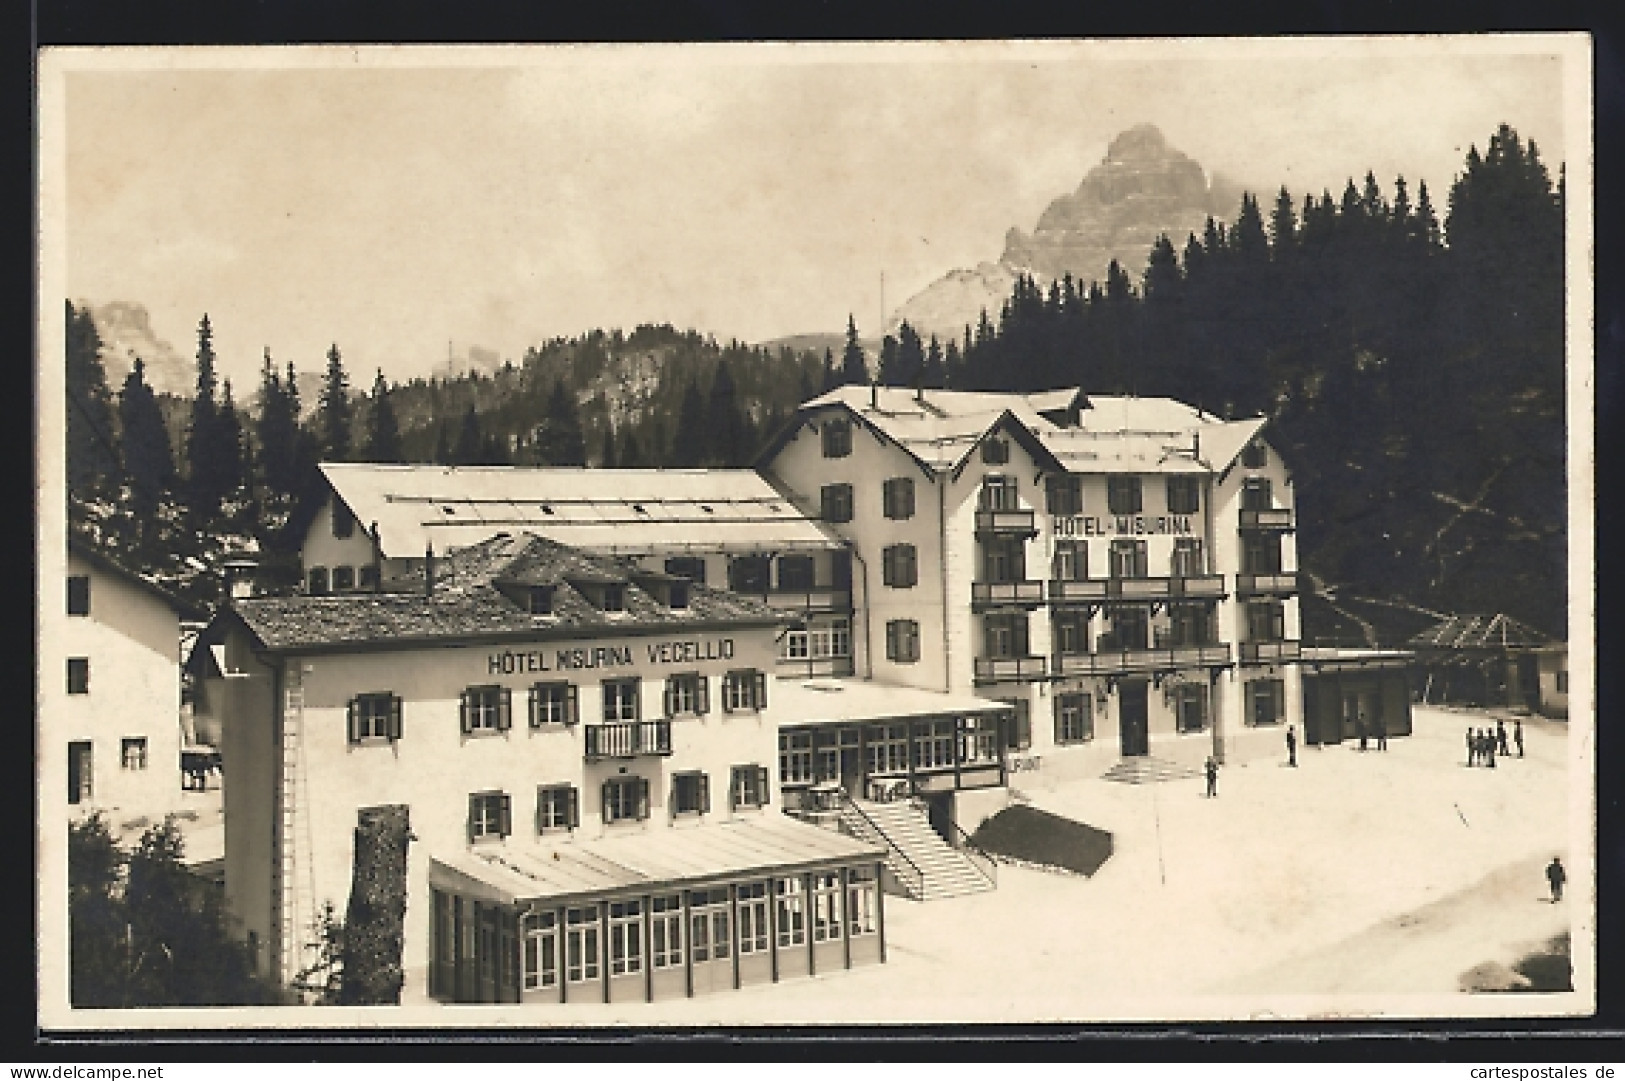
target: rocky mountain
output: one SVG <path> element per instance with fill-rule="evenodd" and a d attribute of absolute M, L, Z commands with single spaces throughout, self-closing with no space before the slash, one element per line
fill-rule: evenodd
<path fill-rule="evenodd" d="M 1157 128 L 1146 123 L 1122 132 L 1111 142 L 1104 159 L 1087 173 L 1075 191 L 1052 200 L 1030 234 L 1014 226 L 1008 232 L 1000 259 L 951 271 L 897 308 L 890 330 L 904 319 L 923 335 L 959 336 L 967 323 L 974 325 L 984 307 L 994 320 L 1017 275 L 1029 273 L 1045 284 L 1069 274 L 1082 284 L 1104 280 L 1108 265 L 1114 257 L 1137 282 L 1155 238 L 1166 232 L 1180 248 L 1189 233 L 1200 235 L 1209 214 L 1219 221 L 1233 218 L 1241 198 L 1241 187 L 1213 173 L 1169 144 Z"/>
<path fill-rule="evenodd" d="M 103 345 L 102 358 L 109 387 L 116 395 L 137 356 L 144 361 L 146 382 L 158 392 L 179 395 L 191 395 L 195 382 L 195 359 L 174 348 L 168 341 L 158 338 L 152 329 L 148 311 L 142 303 L 126 301 L 112 301 L 98 305 L 76 300 L 76 306 L 90 311 Z"/>

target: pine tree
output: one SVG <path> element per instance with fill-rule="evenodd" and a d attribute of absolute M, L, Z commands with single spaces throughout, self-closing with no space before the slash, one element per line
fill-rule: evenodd
<path fill-rule="evenodd" d="M 245 469 L 244 434 L 241 419 L 236 409 L 230 379 L 226 378 L 222 385 L 222 398 L 217 413 L 219 466 L 220 480 L 223 495 L 234 499 L 248 483 Z"/>
<path fill-rule="evenodd" d="M 1438 247 L 1441 240 L 1441 232 L 1436 212 L 1431 201 L 1426 182 L 1420 181 L 1418 187 L 1418 201 L 1413 220 L 1413 234 L 1430 248 Z"/>
<path fill-rule="evenodd" d="M 376 374 L 371 396 L 371 406 L 367 441 L 364 453 L 364 459 L 371 462 L 390 463 L 400 462 L 403 457 L 397 421 L 390 398 L 390 388 L 379 368 Z"/>
<path fill-rule="evenodd" d="M 330 461 L 345 461 L 350 457 L 353 408 L 349 398 L 347 377 L 344 371 L 340 352 L 335 342 L 327 353 L 327 368 L 322 391 L 319 422 L 324 458 Z"/>
<path fill-rule="evenodd" d="M 217 384 L 211 324 L 205 312 L 198 329 L 196 392 L 193 400 L 186 449 L 188 472 L 188 510 L 195 528 L 201 529 L 216 518 L 226 490 L 221 469 L 223 462 L 219 425 L 219 414 L 215 396 Z"/>
<path fill-rule="evenodd" d="M 76 496 L 89 497 L 113 484 L 119 471 L 111 396 L 101 356 L 103 345 L 89 309 L 77 310 L 71 302 L 66 303 L 66 425 L 68 490 Z"/>
<path fill-rule="evenodd" d="M 480 427 L 479 418 L 474 404 L 470 401 L 463 415 L 456 442 L 451 452 L 451 465 L 462 466 L 477 464 L 483 456 L 485 447 Z"/>
<path fill-rule="evenodd" d="M 836 370 L 834 364 L 832 349 L 826 348 L 823 359 L 820 393 L 826 393 L 838 385 Z"/>
<path fill-rule="evenodd" d="M 927 388 L 939 389 L 946 387 L 946 364 L 943 349 L 934 333 L 930 339 L 925 356 L 920 385 Z"/>
<path fill-rule="evenodd" d="M 647 467 L 643 453 L 632 424 L 623 424 L 621 445 L 619 449 L 618 462 L 620 468 L 627 469 Z"/>
<path fill-rule="evenodd" d="M 616 434 L 613 424 L 606 423 L 603 430 L 600 458 L 600 468 L 613 469 L 618 468 Z"/>
<path fill-rule="evenodd" d="M 255 427 L 256 440 L 259 446 L 258 463 L 260 482 L 265 490 L 275 496 L 292 496 L 296 484 L 295 453 L 297 434 L 292 404 L 272 361 L 270 351 L 267 347 L 264 351 L 259 398 L 259 416 Z"/>
<path fill-rule="evenodd" d="M 1293 199 L 1284 184 L 1279 191 L 1270 223 L 1269 238 L 1272 255 L 1278 261 L 1287 256 L 1296 245 L 1296 224 Z"/>
<path fill-rule="evenodd" d="M 863 385 L 868 383 L 870 378 L 865 354 L 859 341 L 858 334 L 853 316 L 849 312 L 849 317 L 840 375 L 841 385 Z"/>
<path fill-rule="evenodd" d="M 436 464 L 447 465 L 454 464 L 452 454 L 448 444 L 447 433 L 447 425 L 444 421 L 436 424 L 436 439 L 433 454 L 433 459 Z"/>
<path fill-rule="evenodd" d="M 163 417 L 153 392 L 144 380 L 144 361 L 138 356 L 120 391 L 119 412 L 122 435 L 123 468 L 131 487 L 131 509 L 144 534 L 150 536 L 155 514 L 163 496 L 173 482 L 174 470 L 172 451 Z"/>
<path fill-rule="evenodd" d="M 538 433 L 535 445 L 538 456 L 544 464 L 578 466 L 586 464 L 585 438 L 575 398 L 568 390 L 561 378 L 555 380 L 547 404 L 546 416 Z"/>
<path fill-rule="evenodd" d="M 1169 237 L 1164 233 L 1155 241 L 1149 254 L 1144 279 L 1144 294 L 1148 300 L 1159 302 L 1176 296 L 1181 280 L 1181 275 L 1178 256 Z"/>
<path fill-rule="evenodd" d="M 708 444 L 706 428 L 705 404 L 697 382 L 691 377 L 683 393 L 668 460 L 672 466 L 680 468 L 692 468 L 702 464 Z"/>
<path fill-rule="evenodd" d="M 706 406 L 705 433 L 707 437 L 705 462 L 718 467 L 731 468 L 742 466 L 752 449 L 748 421 L 738 401 L 737 389 L 726 359 L 719 361 L 713 377 Z"/>
<path fill-rule="evenodd" d="M 1243 260 L 1255 263 L 1267 258 L 1269 247 L 1264 225 L 1257 199 L 1250 193 L 1244 193 L 1241 210 L 1229 239 L 1231 246 Z"/>
<path fill-rule="evenodd" d="M 878 382 L 884 386 L 895 386 L 906 385 L 901 381 L 901 377 L 898 355 L 898 339 L 890 334 L 883 335 L 877 377 Z"/>

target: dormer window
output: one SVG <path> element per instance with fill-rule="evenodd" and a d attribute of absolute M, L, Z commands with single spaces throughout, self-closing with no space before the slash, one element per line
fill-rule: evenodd
<path fill-rule="evenodd" d="M 676 581 L 669 584 L 668 595 L 668 607 L 675 610 L 685 609 L 689 608 L 689 583 L 685 581 Z"/>
<path fill-rule="evenodd" d="M 601 590 L 601 610 L 607 613 L 616 613 L 625 611 L 625 601 L 624 586 L 620 584 L 605 584 Z"/>
<path fill-rule="evenodd" d="M 1009 460 L 1009 444 L 1007 440 L 998 438 L 989 438 L 982 443 L 981 450 L 981 459 L 984 464 L 999 465 L 1007 464 Z"/>
<path fill-rule="evenodd" d="M 1242 453 L 1242 462 L 1244 467 L 1251 468 L 1261 468 L 1268 464 L 1268 450 L 1264 443 L 1255 439 L 1247 444 Z"/>
<path fill-rule="evenodd" d="M 553 601 L 554 587 L 549 585 L 528 586 L 526 593 L 527 612 L 534 615 L 550 615 L 553 611 Z"/>
<path fill-rule="evenodd" d="M 852 451 L 851 424 L 844 419 L 831 419 L 824 424 L 821 433 L 823 458 L 837 458 L 849 456 Z"/>

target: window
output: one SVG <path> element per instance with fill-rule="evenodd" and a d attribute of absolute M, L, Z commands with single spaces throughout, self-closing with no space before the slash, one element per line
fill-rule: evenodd
<path fill-rule="evenodd" d="M 997 758 L 997 751 L 999 746 L 998 731 L 1000 720 L 998 716 L 984 713 L 979 715 L 967 716 L 962 719 L 963 742 L 962 749 L 962 763 L 967 764 L 994 762 Z"/>
<path fill-rule="evenodd" d="M 883 513 L 887 519 L 905 520 L 913 517 L 915 513 L 915 491 L 914 482 L 911 477 L 897 477 L 886 480 L 883 485 Z"/>
<path fill-rule="evenodd" d="M 822 428 L 821 435 L 822 455 L 826 458 L 839 458 L 849 456 L 852 451 L 852 434 L 850 422 L 844 419 L 835 418 L 826 421 Z"/>
<path fill-rule="evenodd" d="M 640 720 L 640 682 L 636 677 L 602 681 L 602 718 L 607 723 L 614 723 Z"/>
<path fill-rule="evenodd" d="M 741 593 L 764 594 L 769 591 L 769 578 L 771 563 L 769 557 L 758 555 L 748 555 L 731 558 L 728 565 L 728 582 L 730 590 Z"/>
<path fill-rule="evenodd" d="M 1171 563 L 1172 576 L 1180 578 L 1198 577 L 1204 573 L 1204 568 L 1202 541 L 1196 538 L 1175 538 Z"/>
<path fill-rule="evenodd" d="M 850 937 L 855 938 L 877 933 L 878 884 L 872 868 L 852 868 L 848 870 L 847 915 Z"/>
<path fill-rule="evenodd" d="M 535 615 L 548 615 L 553 613 L 554 587 L 550 585 L 533 585 L 526 588 L 524 597 L 527 613 Z"/>
<path fill-rule="evenodd" d="M 577 692 L 575 685 L 564 682 L 542 682 L 533 685 L 530 690 L 529 724 L 531 728 L 540 728 L 546 725 L 559 724 L 575 724 L 579 718 Z"/>
<path fill-rule="evenodd" d="M 461 699 L 461 730 L 464 735 L 507 731 L 511 724 L 511 689 L 503 686 L 490 685 L 470 687 L 463 692 Z"/>
<path fill-rule="evenodd" d="M 1247 681 L 1247 722 L 1253 725 L 1274 725 L 1285 715 L 1284 699 L 1284 681 L 1275 678 Z"/>
<path fill-rule="evenodd" d="M 1141 478 L 1137 476 L 1112 475 L 1107 477 L 1108 512 L 1115 515 L 1136 514 L 1142 510 Z"/>
<path fill-rule="evenodd" d="M 1081 514 L 1083 509 L 1082 490 L 1082 478 L 1074 475 L 1052 475 L 1045 479 L 1046 497 L 1046 510 L 1052 515 L 1064 516 Z"/>
<path fill-rule="evenodd" d="M 1075 540 L 1056 540 L 1052 564 L 1052 577 L 1059 580 L 1072 581 L 1082 581 L 1088 578 L 1087 565 L 1087 542 Z"/>
<path fill-rule="evenodd" d="M 332 588 L 334 592 L 340 592 L 353 591 L 355 587 L 355 568 L 347 565 L 333 568 L 332 573 Z"/>
<path fill-rule="evenodd" d="M 90 577 L 83 575 L 75 575 L 67 577 L 67 614 L 73 616 L 86 616 L 90 614 Z"/>
<path fill-rule="evenodd" d="M 826 622 L 818 622 L 809 627 L 811 655 L 817 658 L 845 658 L 851 655 L 850 620 L 846 618 L 834 618 Z"/>
<path fill-rule="evenodd" d="M 1268 449 L 1263 442 L 1255 439 L 1247 444 L 1242 453 L 1242 464 L 1248 468 L 1259 468 L 1265 466 L 1268 461 Z"/>
<path fill-rule="evenodd" d="M 820 490 L 820 499 L 821 517 L 826 521 L 836 523 L 845 523 L 853 520 L 853 488 L 851 484 L 832 484 L 822 486 Z"/>
<path fill-rule="evenodd" d="M 68 803 L 77 804 L 90 801 L 93 794 L 93 744 L 89 741 L 76 741 L 68 743 Z"/>
<path fill-rule="evenodd" d="M 620 583 L 603 584 L 600 593 L 600 609 L 606 613 L 617 613 L 625 611 L 625 587 Z"/>
<path fill-rule="evenodd" d="M 1007 440 L 999 438 L 986 438 L 981 445 L 981 460 L 984 464 L 999 465 L 1007 464 L 1009 460 L 1009 444 Z"/>
<path fill-rule="evenodd" d="M 568 784 L 540 785 L 537 790 L 536 824 L 538 833 L 579 828 L 579 792 L 574 786 Z"/>
<path fill-rule="evenodd" d="M 1143 578 L 1147 576 L 1147 544 L 1144 540 L 1116 539 L 1111 542 L 1110 553 L 1110 577 L 1115 578 Z"/>
<path fill-rule="evenodd" d="M 667 607 L 676 610 L 688 608 L 690 603 L 690 583 L 686 581 L 675 581 L 667 584 L 666 591 Z"/>
<path fill-rule="evenodd" d="M 609 902 L 609 971 L 611 976 L 633 975 L 642 971 L 642 903 L 638 900 Z"/>
<path fill-rule="evenodd" d="M 699 716 L 709 712 L 708 678 L 691 672 L 668 677 L 665 690 L 664 701 L 665 716 L 669 718 L 684 715 Z"/>
<path fill-rule="evenodd" d="M 649 818 L 649 785 L 646 779 L 634 776 L 618 776 L 605 781 L 602 788 L 602 812 L 605 823 L 624 821 L 639 821 Z"/>
<path fill-rule="evenodd" d="M 331 528 L 332 534 L 335 538 L 344 539 L 350 537 L 354 531 L 355 519 L 346 506 L 335 497 L 332 503 L 331 514 Z"/>
<path fill-rule="evenodd" d="M 1194 476 L 1168 476 L 1167 481 L 1167 504 L 1169 513 L 1182 515 L 1199 513 L 1200 505 L 1200 479 Z"/>
<path fill-rule="evenodd" d="M 997 614 L 984 616 L 984 656 L 991 658 L 1005 658 L 1024 657 L 1028 655 L 1028 618 L 1025 613 L 1015 614 Z"/>
<path fill-rule="evenodd" d="M 684 946 L 681 895 L 673 894 L 653 897 L 650 901 L 651 914 L 650 931 L 650 964 L 656 970 L 671 968 L 680 968 L 684 962 Z"/>
<path fill-rule="evenodd" d="M 780 764 L 780 785 L 807 784 L 814 781 L 813 766 L 813 734 L 807 731 L 781 732 L 779 738 Z"/>
<path fill-rule="evenodd" d="M 893 620 L 886 623 L 886 656 L 888 660 L 903 663 L 918 662 L 920 655 L 919 623 L 914 620 Z"/>
<path fill-rule="evenodd" d="M 148 763 L 148 740 L 144 737 L 126 737 L 121 740 L 121 765 L 123 769 L 135 771 L 146 770 Z"/>
<path fill-rule="evenodd" d="M 813 911 L 812 936 L 814 942 L 839 941 L 841 936 L 840 923 L 841 892 L 839 875 L 833 873 L 819 873 L 813 875 Z"/>
<path fill-rule="evenodd" d="M 1092 699 L 1089 694 L 1057 694 L 1054 699 L 1055 725 L 1054 739 L 1057 744 L 1068 744 L 1090 741 L 1094 736 L 1093 725 Z"/>
<path fill-rule="evenodd" d="M 1281 573 L 1281 542 L 1278 534 L 1248 530 L 1242 533 L 1242 569 L 1244 574 L 1259 575 L 1272 575 Z"/>
<path fill-rule="evenodd" d="M 781 648 L 780 658 L 788 660 L 804 660 L 810 658 L 810 639 L 809 632 L 804 629 L 791 629 L 786 632 Z"/>
<path fill-rule="evenodd" d="M 780 949 L 802 946 L 806 941 L 806 894 L 802 879 L 798 876 L 776 879 L 775 886 L 778 907 L 777 922 L 777 941 Z"/>
<path fill-rule="evenodd" d="M 568 981 L 572 983 L 583 983 L 598 980 L 600 975 L 600 929 L 596 905 L 566 909 L 566 968 Z"/>
<path fill-rule="evenodd" d="M 558 940 L 556 916 L 553 912 L 526 912 L 522 921 L 523 954 L 522 969 L 522 985 L 525 990 L 539 990 L 558 986 Z"/>
<path fill-rule="evenodd" d="M 88 694 L 89 673 L 89 659 L 81 657 L 67 659 L 66 668 L 67 693 L 71 695 L 79 695 Z"/>
<path fill-rule="evenodd" d="M 1112 609 L 1110 618 L 1112 639 L 1115 643 L 1115 650 L 1146 650 L 1149 638 L 1149 612 L 1146 606 L 1138 605 L 1125 605 Z"/>
<path fill-rule="evenodd" d="M 814 560 L 811 555 L 789 555 L 778 558 L 778 588 L 782 591 L 808 591 L 815 588 L 815 573 Z"/>
<path fill-rule="evenodd" d="M 708 775 L 700 771 L 689 771 L 673 774 L 672 781 L 671 814 L 676 815 L 688 814 L 695 815 L 709 813 L 710 809 Z"/>
<path fill-rule="evenodd" d="M 685 556 L 666 558 L 664 566 L 665 572 L 669 575 L 686 578 L 695 583 L 703 585 L 706 581 L 706 560 L 702 557 L 691 557 Z"/>
<path fill-rule="evenodd" d="M 1013 715 L 1010 723 L 1012 728 L 1010 743 L 1011 749 L 1019 751 L 1030 749 L 1032 740 L 1031 725 L 1031 709 L 1029 700 L 1024 699 L 1002 699 L 1005 703 L 1012 707 Z"/>
<path fill-rule="evenodd" d="M 867 743 L 868 770 L 869 774 L 879 776 L 904 774 L 908 771 L 910 742 L 909 726 L 905 723 L 871 726 Z"/>
<path fill-rule="evenodd" d="M 1208 688 L 1200 683 L 1182 683 L 1173 688 L 1173 703 L 1177 727 L 1179 732 L 1201 732 L 1207 727 Z"/>
<path fill-rule="evenodd" d="M 322 595 L 329 592 L 328 583 L 328 573 L 326 568 L 318 566 L 310 568 L 307 578 L 307 592 L 312 595 Z"/>
<path fill-rule="evenodd" d="M 1273 507 L 1271 481 L 1267 478 L 1249 477 L 1244 480 L 1241 494 L 1242 498 L 1241 509 L 1253 511 L 1267 510 Z"/>
<path fill-rule="evenodd" d="M 690 894 L 692 960 L 697 963 L 730 958 L 732 939 L 730 929 L 728 891 L 723 888 L 706 891 L 695 891 Z"/>
<path fill-rule="evenodd" d="M 928 770 L 952 768 L 955 760 L 955 722 L 951 719 L 926 722 L 912 742 L 913 765 L 916 770 Z"/>
<path fill-rule="evenodd" d="M 1019 488 L 1015 478 L 998 475 L 989 475 L 984 478 L 979 494 L 979 509 L 986 511 L 1009 511 L 1019 509 Z"/>
<path fill-rule="evenodd" d="M 911 544 L 896 544 L 885 547 L 882 553 L 883 585 L 895 588 L 911 588 L 917 584 L 918 575 L 916 547 Z"/>
<path fill-rule="evenodd" d="M 379 585 L 379 568 L 374 565 L 368 565 L 358 568 L 358 588 L 365 590 L 376 590 Z"/>
<path fill-rule="evenodd" d="M 1216 641 L 1216 614 L 1212 608 L 1202 604 L 1176 603 L 1169 607 L 1170 621 L 1169 644 L 1174 647 L 1185 647 L 1211 644 Z"/>
<path fill-rule="evenodd" d="M 499 791 L 488 791 L 469 795 L 468 836 L 470 841 L 492 838 L 505 838 L 511 834 L 511 798 L 507 793 Z"/>
<path fill-rule="evenodd" d="M 730 791 L 730 801 L 732 809 L 764 807 L 769 803 L 769 773 L 768 768 L 754 764 L 732 766 L 731 770 Z"/>
<path fill-rule="evenodd" d="M 387 692 L 356 695 L 348 704 L 347 729 L 349 742 L 353 744 L 373 740 L 397 740 L 401 738 L 401 699 Z"/>
<path fill-rule="evenodd" d="M 1084 612 L 1058 611 L 1054 618 L 1054 636 L 1057 652 L 1064 655 L 1075 655 L 1086 654 L 1090 652 L 1088 641 L 1089 617 Z"/>
<path fill-rule="evenodd" d="M 1554 673 L 1554 692 L 1558 694 L 1568 694 L 1568 672 L 1561 670 Z"/>
<path fill-rule="evenodd" d="M 1017 582 L 1025 579 L 1025 544 L 1020 538 L 1002 537 L 993 537 L 982 541 L 983 561 L 983 581 L 993 583 Z"/>
<path fill-rule="evenodd" d="M 743 883 L 737 887 L 736 900 L 739 928 L 739 954 L 767 953 L 770 944 L 769 905 L 766 882 Z"/>
<path fill-rule="evenodd" d="M 1280 601 L 1270 600 L 1255 600 L 1248 603 L 1247 612 L 1248 638 L 1253 641 L 1265 641 L 1272 642 L 1281 641 L 1284 637 L 1284 606 Z"/>
<path fill-rule="evenodd" d="M 724 712 L 741 712 L 765 710 L 767 706 L 767 678 L 765 673 L 752 669 L 727 672 L 724 678 Z"/>

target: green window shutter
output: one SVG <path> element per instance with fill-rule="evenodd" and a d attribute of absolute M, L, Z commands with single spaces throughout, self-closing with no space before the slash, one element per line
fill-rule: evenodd
<path fill-rule="evenodd" d="M 767 707 L 767 678 L 765 672 L 757 671 L 753 673 L 754 686 L 753 691 L 755 709 L 764 711 Z"/>
<path fill-rule="evenodd" d="M 633 710 L 633 720 L 641 720 L 641 681 L 635 678 L 629 681 L 629 686 L 632 700 Z"/>
<path fill-rule="evenodd" d="M 465 690 L 460 697 L 460 731 L 465 735 L 470 733 L 470 699 L 469 692 Z"/>
<path fill-rule="evenodd" d="M 539 684 L 533 684 L 530 688 L 528 694 L 528 726 L 533 729 L 541 726 L 540 706 L 543 687 Z"/>
<path fill-rule="evenodd" d="M 511 688 L 504 686 L 499 689 L 499 705 L 497 721 L 497 727 L 499 731 L 507 731 L 511 728 L 512 698 Z"/>
<path fill-rule="evenodd" d="M 702 715 L 709 713 L 709 678 L 703 675 L 697 677 L 696 700 L 696 712 Z"/>
<path fill-rule="evenodd" d="M 637 819 L 642 820 L 649 818 L 649 781 L 645 778 L 636 778 L 637 800 Z"/>
<path fill-rule="evenodd" d="M 700 809 L 702 813 L 710 813 L 709 781 L 708 774 L 701 773 L 698 778 L 699 800 Z"/>
<path fill-rule="evenodd" d="M 572 785 L 568 791 L 568 824 L 570 828 L 578 828 L 580 823 L 579 798 L 579 790 Z"/>
<path fill-rule="evenodd" d="M 579 721 L 577 686 L 572 683 L 566 685 L 566 702 L 565 723 L 573 725 Z"/>
<path fill-rule="evenodd" d="M 499 795 L 499 834 L 504 837 L 510 836 L 512 832 L 511 815 L 511 797 L 508 793 L 504 792 Z"/>
<path fill-rule="evenodd" d="M 399 741 L 402 737 L 403 732 L 402 715 L 402 699 L 398 696 L 390 695 L 390 710 L 389 739 Z"/>
<path fill-rule="evenodd" d="M 770 804 L 768 771 L 766 767 L 756 766 L 757 794 L 761 806 L 766 806 Z"/>
<path fill-rule="evenodd" d="M 675 716 L 676 694 L 676 683 L 677 677 L 668 677 L 665 684 L 663 698 L 663 712 L 665 717 L 670 718 Z"/>
<path fill-rule="evenodd" d="M 353 743 L 359 742 L 359 736 L 357 724 L 357 699 L 351 699 L 347 704 L 347 726 L 348 742 Z"/>

